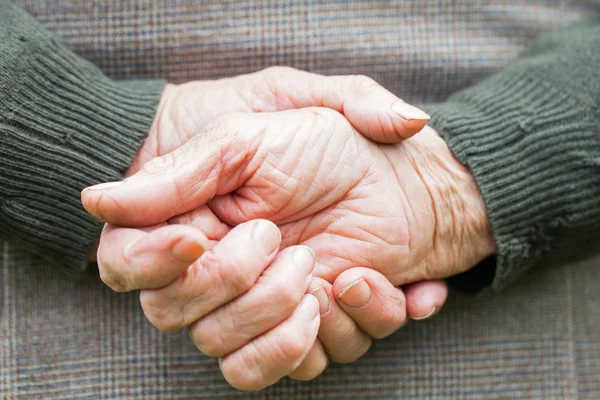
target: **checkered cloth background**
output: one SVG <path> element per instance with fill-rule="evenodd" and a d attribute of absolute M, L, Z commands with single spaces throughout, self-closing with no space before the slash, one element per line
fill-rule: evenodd
<path fill-rule="evenodd" d="M 268 390 L 254 394 L 236 392 L 221 378 L 216 361 L 200 354 L 185 333 L 161 334 L 145 321 L 135 293 L 117 294 L 104 287 L 95 273 L 75 282 L 53 272 L 47 264 L 6 243 L 0 243 L 0 399 L 99 398 L 148 399 L 468 399 L 600 399 L 600 260 L 535 272 L 518 285 L 492 298 L 465 299 L 454 295 L 440 315 L 430 321 L 410 324 L 390 338 L 376 342 L 364 359 L 349 365 L 332 365 L 321 377 L 307 384 L 285 379 Z M 90 60 L 114 78 L 164 77 L 177 82 L 240 74 L 273 65 L 286 65 L 327 74 L 367 74 L 411 102 L 442 101 L 446 96 L 487 76 L 518 55 L 525 44 L 541 32 L 600 12 L 599 1 L 547 0 L 316 1 L 312 0 L 263 1 L 121 0 L 21 0 L 23 6 L 79 54 Z"/>

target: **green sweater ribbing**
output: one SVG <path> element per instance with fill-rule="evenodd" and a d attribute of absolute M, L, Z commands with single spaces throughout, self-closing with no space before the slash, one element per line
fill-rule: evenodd
<path fill-rule="evenodd" d="M 22 244 L 32 251 L 45 257 L 59 267 L 71 273 L 83 272 L 87 267 L 88 255 L 103 226 L 84 211 L 80 202 L 80 191 L 85 187 L 93 184 L 121 179 L 148 132 L 164 85 L 164 81 L 115 82 L 105 77 L 97 68 L 71 52 L 24 11 L 8 1 L 0 0 L 0 235 Z"/>
<path fill-rule="evenodd" d="M 432 116 L 431 123 L 447 142 L 457 158 L 471 170 L 484 198 L 498 252 L 495 262 L 495 273 L 489 274 L 492 282 L 475 282 L 482 287 L 488 284 L 492 290 L 502 289 L 532 267 L 558 265 L 600 253 L 600 24 L 590 21 L 544 35 L 532 44 L 522 56 L 493 76 L 470 88 L 454 95 L 446 103 L 425 107 Z M 487 271 L 472 271 L 462 278 L 482 277 Z M 477 268 L 494 268 L 489 260 Z"/>

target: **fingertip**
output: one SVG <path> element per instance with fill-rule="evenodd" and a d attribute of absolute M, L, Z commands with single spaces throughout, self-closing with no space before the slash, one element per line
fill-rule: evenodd
<path fill-rule="evenodd" d="M 313 379 L 320 375 L 328 366 L 329 360 L 323 346 L 319 340 L 317 339 L 309 352 L 297 369 L 288 375 L 292 379 L 300 381 L 308 381 Z"/>
<path fill-rule="evenodd" d="M 398 137 L 398 141 L 400 141 L 411 137 L 420 132 L 427 124 L 427 120 L 417 119 L 410 120 L 406 120 L 401 118 L 397 118 L 397 122 L 395 125 L 396 132 Z"/>
<path fill-rule="evenodd" d="M 370 303 L 372 296 L 370 285 L 363 277 L 360 277 L 351 282 L 346 285 L 336 293 L 336 297 L 340 302 L 349 307 L 355 309 L 361 309 L 365 307 Z"/>
<path fill-rule="evenodd" d="M 334 282 L 332 286 L 332 291 L 335 297 L 338 298 L 346 296 L 350 290 L 357 286 L 360 286 L 362 282 L 366 283 L 370 289 L 371 283 L 367 283 L 367 279 L 370 275 L 369 271 L 374 271 L 368 268 L 358 267 L 354 267 L 344 271 L 338 275 Z"/>
<path fill-rule="evenodd" d="M 442 308 L 448 296 L 448 288 L 446 282 L 442 280 L 424 281 L 404 286 L 407 305 L 407 312 L 410 318 L 414 320 L 422 320 L 427 319 L 438 313 Z"/>
<path fill-rule="evenodd" d="M 124 254 L 126 258 L 131 258 L 144 253 L 154 253 L 158 251 L 168 251 L 176 260 L 184 262 L 190 262 L 194 261 L 202 255 L 208 244 L 208 240 L 204 234 L 199 230 L 191 226 L 181 225 L 166 225 L 153 231 L 142 240 L 132 243 L 125 249 Z"/>
<path fill-rule="evenodd" d="M 186 262 L 192 262 L 196 260 L 202 256 L 206 249 L 206 243 L 204 238 L 195 237 L 198 235 L 194 235 L 192 236 L 186 236 L 182 237 L 180 241 L 176 242 L 171 248 L 171 252 L 176 259 Z"/>
<path fill-rule="evenodd" d="M 401 117 L 406 121 L 411 121 L 415 120 L 427 122 L 431 117 L 426 113 L 420 109 L 401 100 L 398 100 L 391 104 L 390 108 L 393 112 Z"/>
<path fill-rule="evenodd" d="M 323 284 L 315 284 L 313 280 L 313 284 L 310 289 L 310 294 L 318 300 L 319 304 L 319 310 L 321 317 L 325 316 L 330 312 L 331 308 L 331 303 L 330 296 L 327 290 L 327 286 Z"/>
<path fill-rule="evenodd" d="M 403 292 L 394 285 L 380 273 L 372 269 L 360 267 L 356 267 L 342 273 L 334 283 L 334 291 L 339 304 L 344 310 L 356 323 L 360 328 L 374 338 L 384 338 L 406 324 L 406 302 Z M 367 286 L 369 290 L 369 300 L 361 307 L 355 307 L 358 303 L 349 305 L 347 295 L 358 288 L 362 291 L 366 291 Z M 363 302 L 366 298 L 366 292 L 362 292 Z"/>

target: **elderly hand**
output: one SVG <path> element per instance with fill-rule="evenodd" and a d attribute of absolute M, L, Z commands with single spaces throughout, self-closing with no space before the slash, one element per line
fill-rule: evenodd
<path fill-rule="evenodd" d="M 309 107 L 327 107 L 342 113 L 361 134 L 373 140 L 384 143 L 395 143 L 411 136 L 422 129 L 430 117 L 424 112 L 404 102 L 371 79 L 365 76 L 323 76 L 285 67 L 273 67 L 250 74 L 212 81 L 195 81 L 179 85 L 167 84 L 157 112 L 157 116 L 146 141 L 127 173 L 134 173 L 154 157 L 169 153 L 188 141 L 217 116 L 233 112 L 270 112 Z"/>
<path fill-rule="evenodd" d="M 285 68 L 271 68 L 260 72 L 240 77 L 211 82 L 196 82 L 178 86 L 169 86 L 164 95 L 156 121 L 146 142 L 129 171 L 133 173 L 149 159 L 175 148 L 198 132 L 202 126 L 218 114 L 233 110 L 256 111 L 281 109 L 311 105 L 325 105 L 344 111 L 354 125 L 363 129 L 369 137 L 382 141 L 396 141 L 416 133 L 424 124 L 426 115 L 402 102 L 368 78 L 356 76 L 346 77 L 325 77 Z M 363 275 L 374 293 L 368 307 L 349 309 L 346 315 L 332 298 L 333 289 L 330 283 L 316 279 L 311 288 L 322 301 L 323 320 L 320 335 L 330 356 L 336 361 L 347 362 L 356 359 L 368 349 L 371 340 L 356 325 L 369 327 L 365 331 L 376 337 L 385 336 L 404 323 L 406 314 L 414 318 L 428 316 L 446 300 L 447 288 L 442 282 L 425 282 L 407 287 L 406 302 L 403 294 L 383 278 L 372 271 Z M 116 290 L 165 286 L 175 278 L 168 275 L 173 271 L 180 271 L 196 258 L 201 246 L 192 247 L 191 253 L 183 257 L 184 263 L 161 253 L 169 250 L 158 241 L 155 248 L 147 250 L 161 268 L 132 269 L 129 261 L 117 260 L 111 255 L 120 254 L 127 243 L 137 241 L 148 232 L 160 227 L 146 227 L 145 232 L 108 227 L 104 232 L 99 265 L 104 280 Z M 187 223 L 200 229 L 211 239 L 210 244 L 227 234 L 228 227 L 221 223 L 207 207 L 203 207 L 183 217 L 169 223 Z M 298 379 L 309 379 L 320 373 L 324 365 L 323 357 L 313 356 L 313 350 L 304 363 L 291 375 Z M 172 227 L 157 233 L 156 238 L 170 237 L 172 244 L 186 235 L 195 235 L 183 229 L 177 232 Z M 155 318 L 153 312 L 148 311 L 151 320 L 157 327 L 167 330 L 178 328 L 172 318 Z M 118 280 L 108 275 L 111 265 L 122 269 L 112 274 L 121 275 Z M 140 283 L 140 277 L 151 277 L 152 282 Z M 129 282 L 122 283 L 124 272 L 129 272 Z M 142 291 L 142 299 L 149 298 Z"/>
<path fill-rule="evenodd" d="M 178 149 L 145 165 L 142 170 L 124 181 L 101 185 L 84 191 L 82 198 L 86 209 L 101 220 L 120 226 L 145 226 L 163 221 L 207 204 L 219 219 L 232 226 L 257 218 L 268 218 L 281 227 L 284 247 L 299 244 L 309 245 L 317 255 L 316 275 L 332 282 L 340 273 L 354 266 L 365 266 L 381 272 L 395 285 L 449 276 L 463 271 L 495 251 L 482 199 L 468 170 L 455 160 L 444 142 L 432 129 L 427 128 L 419 135 L 396 146 L 380 146 L 364 138 L 337 112 L 322 108 L 307 108 L 301 110 L 255 114 L 230 114 L 217 120 Z"/>
<path fill-rule="evenodd" d="M 328 295 L 332 291 L 325 285 L 338 277 L 333 289 L 343 308 L 351 315 L 376 306 L 378 302 L 377 279 L 367 274 L 381 272 L 396 285 L 434 277 L 445 277 L 466 269 L 494 250 L 480 195 L 467 170 L 454 159 L 442 140 L 430 129 L 401 145 L 380 147 L 360 137 L 339 113 L 323 109 L 306 109 L 272 114 L 240 114 L 223 117 L 168 156 L 152 161 L 139 173 L 123 182 L 93 188 L 83 193 L 83 201 L 89 211 L 103 220 L 122 225 L 146 225 L 183 214 L 210 201 L 211 208 L 219 218 L 233 225 L 255 218 L 267 217 L 281 225 L 284 247 L 301 243 L 310 245 L 317 253 L 316 275 L 326 279 L 320 282 Z M 398 307 L 391 307 L 383 318 L 374 318 L 359 327 L 377 336 L 404 318 Z M 404 299 L 391 285 L 388 289 L 396 291 L 386 298 Z M 376 271 L 349 269 L 355 265 L 363 265 Z M 335 308 L 335 302 L 321 303 L 322 308 Z M 192 328 L 192 336 L 203 333 Z"/>

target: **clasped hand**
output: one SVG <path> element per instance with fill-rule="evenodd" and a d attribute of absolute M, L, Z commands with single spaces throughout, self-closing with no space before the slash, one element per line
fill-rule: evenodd
<path fill-rule="evenodd" d="M 236 388 L 257 391 L 287 375 L 297 379 L 311 379 L 322 372 L 329 358 L 339 362 L 351 362 L 366 352 L 372 339 L 387 336 L 406 323 L 407 315 L 416 318 L 429 315 L 443 305 L 448 291 L 441 279 L 465 270 L 495 251 L 481 196 L 468 170 L 455 160 L 444 141 L 431 128 L 424 128 L 426 116 L 365 77 L 324 77 L 283 68 L 276 68 L 232 79 L 167 87 L 150 134 L 124 181 L 101 184 L 84 190 L 81 197 L 87 211 L 106 223 L 98 251 L 98 265 L 103 281 L 117 291 L 141 290 L 140 300 L 146 316 L 157 328 L 168 331 L 187 327 L 199 350 L 218 358 L 225 378 Z"/>

